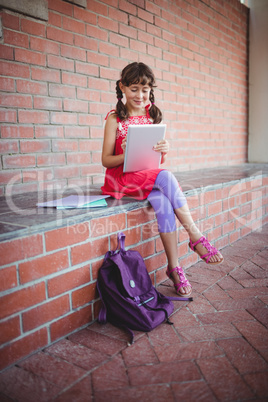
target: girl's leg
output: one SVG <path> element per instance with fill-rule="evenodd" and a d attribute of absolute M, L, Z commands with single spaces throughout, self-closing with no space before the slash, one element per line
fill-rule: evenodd
<path fill-rule="evenodd" d="M 177 244 L 177 231 L 173 232 L 169 232 L 165 233 L 164 232 L 160 233 L 160 237 L 162 241 L 167 257 L 168 262 L 168 266 L 170 270 L 178 266 Z M 191 291 L 191 286 L 187 286 L 183 287 L 183 285 L 179 290 L 181 294 L 189 294 Z M 171 274 L 172 279 L 174 283 L 175 284 L 179 283 L 180 279 L 178 274 L 175 270 Z"/>
<path fill-rule="evenodd" d="M 199 240 L 202 235 L 193 220 L 188 206 L 187 201 L 175 177 L 171 172 L 164 170 L 159 173 L 155 182 L 155 187 L 157 188 L 169 199 L 177 217 L 187 232 L 192 242 L 194 243 Z M 196 245 L 196 250 L 202 255 L 207 254 L 208 250 L 200 243 Z M 222 260 L 222 256 L 220 252 L 216 253 L 218 254 L 212 256 L 209 261 L 212 262 L 218 262 Z"/>
<path fill-rule="evenodd" d="M 193 220 L 187 203 L 185 205 L 179 208 L 175 209 L 175 213 L 180 222 L 184 228 L 187 232 L 192 242 L 194 243 L 199 240 L 202 235 L 202 234 L 197 227 Z M 222 254 L 218 251 L 218 253 L 212 256 L 211 257 L 209 261 L 210 263 L 217 262 L 221 261 L 223 258 Z M 198 252 L 202 255 L 203 255 L 207 254 L 208 250 L 201 244 L 203 243 L 198 243 L 195 247 Z"/>
<path fill-rule="evenodd" d="M 158 190 L 152 190 L 148 197 L 148 200 L 151 204 L 155 211 L 158 223 L 159 230 L 161 239 L 164 247 L 167 258 L 169 270 L 178 266 L 177 240 L 176 221 L 174 211 L 170 202 L 166 196 L 162 192 Z M 170 274 L 175 284 L 180 282 L 179 274 L 175 271 Z M 185 294 L 190 293 L 191 289 L 190 286 L 180 287 L 180 293 Z"/>

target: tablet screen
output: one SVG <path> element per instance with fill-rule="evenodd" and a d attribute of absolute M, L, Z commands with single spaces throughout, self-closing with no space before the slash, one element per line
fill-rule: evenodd
<path fill-rule="evenodd" d="M 124 173 L 138 171 L 148 169 L 155 169 L 159 168 L 161 159 L 161 153 L 154 151 L 153 147 L 157 142 L 165 138 L 166 124 L 147 124 L 145 125 L 129 125 L 128 129 L 123 171 Z"/>

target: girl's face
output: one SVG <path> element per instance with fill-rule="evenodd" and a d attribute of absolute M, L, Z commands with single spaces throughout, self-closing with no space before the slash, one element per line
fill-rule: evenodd
<path fill-rule="evenodd" d="M 125 94 L 127 106 L 131 109 L 136 110 L 142 109 L 149 103 L 150 87 L 148 84 L 143 85 L 141 84 L 133 84 L 129 86 L 125 86 L 120 83 L 121 91 Z"/>

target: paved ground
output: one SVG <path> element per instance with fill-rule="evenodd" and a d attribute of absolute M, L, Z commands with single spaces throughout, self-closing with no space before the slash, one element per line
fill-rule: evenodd
<path fill-rule="evenodd" d="M 190 303 L 175 302 L 175 312 L 172 318 L 174 326 L 163 324 L 149 334 L 136 333 L 136 341 L 133 346 L 127 347 L 127 335 L 122 331 L 109 325 L 102 326 L 96 323 L 38 353 L 0 374 L 0 402 L 13 401 L 64 401 L 77 402 L 105 401 L 113 402 L 152 401 L 156 402 L 183 401 L 268 401 L 268 290 L 268 224 L 259 232 L 253 233 L 221 251 L 226 259 L 222 265 L 209 266 L 201 262 L 186 270 L 194 288 L 194 301 Z M 174 294 L 169 280 L 159 287 L 163 294 Z"/>

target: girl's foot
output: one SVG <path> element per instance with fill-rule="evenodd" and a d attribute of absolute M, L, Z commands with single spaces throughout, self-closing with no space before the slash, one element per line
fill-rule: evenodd
<path fill-rule="evenodd" d="M 189 247 L 195 252 L 208 264 L 218 264 L 222 263 L 224 259 L 221 253 L 213 246 L 209 243 L 205 236 L 202 236 L 198 239 L 194 239 L 192 240 L 190 239 Z"/>
<path fill-rule="evenodd" d="M 182 268 L 180 267 L 176 267 L 172 269 L 171 270 L 168 266 L 167 269 L 166 273 L 169 278 L 173 281 L 176 292 L 179 296 L 185 297 L 189 297 L 192 291 L 192 287 L 186 277 Z"/>

